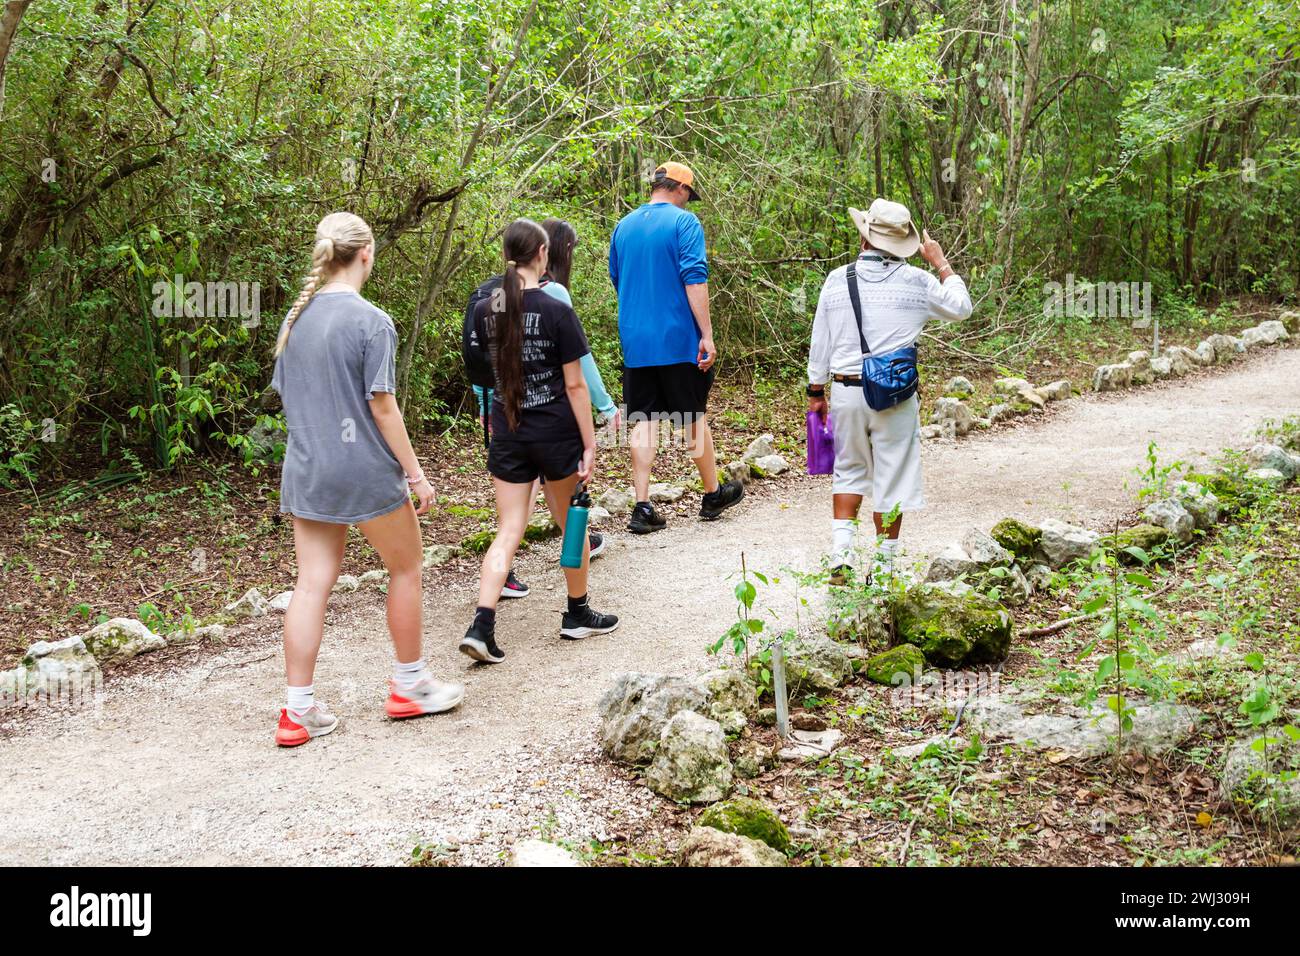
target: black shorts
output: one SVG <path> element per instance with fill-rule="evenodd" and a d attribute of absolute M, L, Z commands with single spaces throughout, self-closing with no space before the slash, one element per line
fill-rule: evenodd
<path fill-rule="evenodd" d="M 531 483 L 539 477 L 556 482 L 575 474 L 581 461 L 584 449 L 580 435 L 549 442 L 520 441 L 493 435 L 488 454 L 488 470 L 492 476 L 506 482 L 518 484 Z"/>
<path fill-rule="evenodd" d="M 686 424 L 692 416 L 703 415 L 707 410 L 707 402 L 716 371 L 716 365 L 703 373 L 694 362 L 659 366 L 627 367 L 623 369 L 623 397 L 629 423 L 633 423 L 632 416 L 645 416 L 676 417 L 681 424 Z"/>

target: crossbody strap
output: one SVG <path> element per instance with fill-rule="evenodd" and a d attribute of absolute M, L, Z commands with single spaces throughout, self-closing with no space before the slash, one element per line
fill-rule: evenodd
<path fill-rule="evenodd" d="M 850 300 L 859 336 L 862 351 L 865 356 L 869 356 L 871 352 L 863 331 L 863 318 L 860 294 L 857 282 L 856 263 L 852 261 L 846 268 L 846 278 Z"/>

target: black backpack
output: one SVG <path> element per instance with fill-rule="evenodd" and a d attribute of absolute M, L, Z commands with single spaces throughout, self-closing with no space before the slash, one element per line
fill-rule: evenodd
<path fill-rule="evenodd" d="M 485 281 L 472 292 L 466 304 L 462 333 L 462 355 L 468 377 L 472 385 L 487 389 L 495 388 L 494 376 L 488 356 L 487 343 L 482 343 L 482 349 L 478 348 L 474 319 L 475 311 L 479 303 L 491 296 L 493 292 L 502 285 L 503 275 L 495 275 Z"/>

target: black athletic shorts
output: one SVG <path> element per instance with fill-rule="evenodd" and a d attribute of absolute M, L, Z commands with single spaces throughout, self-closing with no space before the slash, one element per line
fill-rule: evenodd
<path fill-rule="evenodd" d="M 634 424 L 631 420 L 632 416 L 679 416 L 682 425 L 689 420 L 687 416 L 701 415 L 707 411 L 707 402 L 716 371 L 716 365 L 703 373 L 694 362 L 660 366 L 625 367 L 623 371 L 623 397 L 629 423 Z"/>
<path fill-rule="evenodd" d="M 520 484 L 531 483 L 540 476 L 547 480 L 557 481 L 575 474 L 581 461 L 584 449 L 580 435 L 549 442 L 518 441 L 493 434 L 488 454 L 488 470 L 492 476 L 506 482 Z"/>

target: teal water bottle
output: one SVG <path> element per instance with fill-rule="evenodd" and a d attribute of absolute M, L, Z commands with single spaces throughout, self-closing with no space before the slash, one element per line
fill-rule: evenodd
<path fill-rule="evenodd" d="M 576 487 L 567 511 L 560 563 L 562 567 L 576 569 L 582 566 L 586 544 L 591 500 L 580 481 Z"/>

